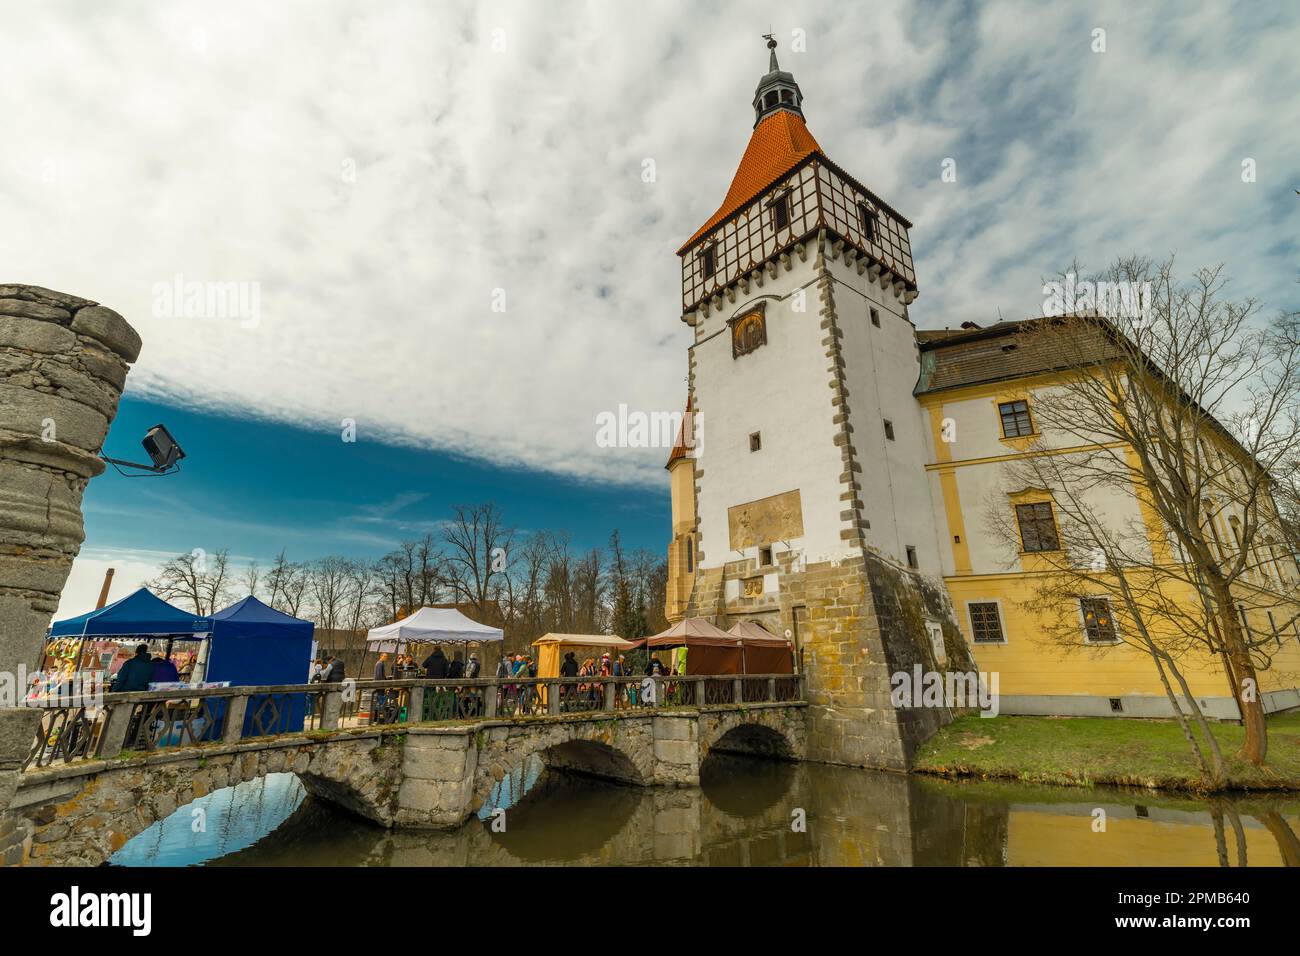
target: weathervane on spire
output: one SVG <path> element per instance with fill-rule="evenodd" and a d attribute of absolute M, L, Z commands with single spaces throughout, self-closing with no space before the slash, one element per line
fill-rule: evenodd
<path fill-rule="evenodd" d="M 760 80 L 754 96 L 753 105 L 755 112 L 755 128 L 764 117 L 779 112 L 792 112 L 802 119 L 803 115 L 801 107 L 802 95 L 792 75 L 781 70 L 777 60 L 776 49 L 778 45 L 773 31 L 769 25 L 769 33 L 762 35 L 770 52 L 769 68 L 767 72 Z"/>
<path fill-rule="evenodd" d="M 767 42 L 767 46 L 770 51 L 770 55 L 769 72 L 775 72 L 779 70 L 775 52 L 777 45 L 774 35 L 769 25 L 769 33 L 762 35 Z"/>

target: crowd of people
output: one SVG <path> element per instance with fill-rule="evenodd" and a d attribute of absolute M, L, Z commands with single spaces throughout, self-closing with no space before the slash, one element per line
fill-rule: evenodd
<path fill-rule="evenodd" d="M 575 651 L 567 652 L 559 668 L 559 676 L 578 680 L 577 684 L 564 684 L 559 689 L 562 709 L 597 709 L 603 700 L 604 688 L 601 679 L 637 676 L 622 653 L 615 656 L 607 653 L 578 660 Z M 476 652 L 469 653 L 467 658 L 458 650 L 449 658 L 441 646 L 436 646 L 420 664 L 410 653 L 401 653 L 390 659 L 390 653 L 381 653 L 373 666 L 372 679 L 378 681 L 424 678 L 431 680 L 474 680 L 482 676 L 480 660 Z M 535 682 L 538 676 L 538 663 L 531 654 L 504 655 L 498 662 L 494 675 L 498 680 L 511 681 L 497 688 L 497 714 L 543 713 L 547 705 L 543 685 Z M 313 661 L 310 679 L 312 683 L 338 683 L 347 679 L 343 662 L 338 656 L 328 655 Z M 408 696 L 405 692 L 377 689 L 371 693 L 371 712 L 386 721 L 392 720 Z M 461 717 L 482 709 L 481 696 L 468 688 L 448 689 L 459 703 L 452 710 Z M 618 685 L 615 708 L 633 707 L 641 704 L 642 690 L 638 684 L 630 682 Z M 643 669 L 644 676 L 670 676 L 677 669 L 666 667 L 657 655 L 650 655 Z M 463 690 L 466 701 L 459 701 Z"/>

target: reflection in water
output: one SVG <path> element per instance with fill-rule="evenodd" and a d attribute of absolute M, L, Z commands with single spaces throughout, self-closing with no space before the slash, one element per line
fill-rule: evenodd
<path fill-rule="evenodd" d="M 402 866 L 463 865 L 782 865 L 991 866 L 1018 865 L 1179 866 L 1300 865 L 1300 798 L 1259 796 L 1210 800 L 1116 789 L 1081 790 L 992 782 L 954 782 L 811 764 L 769 762 L 715 754 L 706 762 L 699 789 L 630 788 L 532 766 L 493 798 L 507 808 L 505 833 L 478 818 L 455 831 L 385 831 L 309 797 L 280 827 L 254 844 L 213 861 L 210 854 L 185 860 L 167 854 L 166 862 L 211 860 L 214 865 Z M 1105 831 L 1095 830 L 1096 808 L 1105 810 Z M 805 833 L 791 827 L 801 809 L 806 820 Z M 130 863 L 165 862 L 135 854 Z M 189 817 L 184 807 L 185 828 L 171 832 L 184 839 Z"/>
<path fill-rule="evenodd" d="M 289 818 L 304 800 L 305 791 L 297 776 L 282 772 L 245 782 L 196 799 L 164 820 L 156 822 L 124 845 L 110 860 L 110 864 L 128 866 L 173 866 L 190 865 L 218 858 L 252 845 Z"/>
<path fill-rule="evenodd" d="M 545 764 L 540 754 L 530 754 L 524 760 L 521 765 L 503 775 L 503 779 L 494 786 L 477 815 L 480 820 L 489 820 L 496 809 L 508 809 L 518 805 L 524 796 L 532 792 L 545 770 Z"/>

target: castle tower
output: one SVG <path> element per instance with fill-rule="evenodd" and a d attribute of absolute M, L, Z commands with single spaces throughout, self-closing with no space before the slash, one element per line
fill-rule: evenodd
<path fill-rule="evenodd" d="M 803 95 L 792 75 L 778 66 L 774 41 L 769 38 L 770 63 L 754 95 L 755 129 L 722 205 L 682 247 L 682 319 L 693 329 L 688 378 L 694 437 L 670 457 L 674 522 L 667 609 L 670 619 L 703 616 L 724 627 L 745 618 L 792 639 L 810 691 L 810 750 L 816 760 L 905 769 L 916 745 L 951 716 L 945 708 L 896 709 L 890 701 L 890 676 L 920 663 L 924 670 L 973 669 L 942 584 L 939 540 L 926 479 L 926 419 L 913 394 L 919 371 L 918 348 L 906 308 L 917 292 L 906 219 L 829 158 L 806 126 Z"/>

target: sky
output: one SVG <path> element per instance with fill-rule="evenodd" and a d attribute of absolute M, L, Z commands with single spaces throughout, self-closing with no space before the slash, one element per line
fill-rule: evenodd
<path fill-rule="evenodd" d="M 670 534 L 664 448 L 602 448 L 595 423 L 602 412 L 681 410 L 689 333 L 680 320 L 678 247 L 720 204 L 752 129 L 751 95 L 768 61 L 761 35 L 771 29 L 803 92 L 806 121 L 827 154 L 909 218 L 920 295 L 909 311 L 922 329 L 1039 314 L 1043 280 L 1076 262 L 1095 269 L 1124 254 L 1175 255 L 1184 269 L 1222 262 L 1237 294 L 1259 297 L 1268 312 L 1296 308 L 1300 199 L 1300 8 L 1288 3 L 1137 4 L 738 2 L 227 3 L 0 5 L 0 33 L 24 37 L 0 61 L 7 130 L 0 156 L 0 279 L 41 285 L 100 301 L 125 315 L 145 340 L 105 449 L 130 459 L 147 427 L 165 421 L 189 453 L 181 475 L 164 478 L 97 477 L 85 493 L 87 540 L 64 595 L 62 614 L 92 607 L 105 566 L 118 567 L 116 597 L 176 552 L 225 548 L 240 559 L 375 556 L 445 520 L 452 504 L 494 500 L 518 528 L 568 530 L 578 546 L 602 545 L 617 527 L 632 546 L 662 550 Z M 193 281 L 238 292 L 195 316 L 168 291 Z"/>

